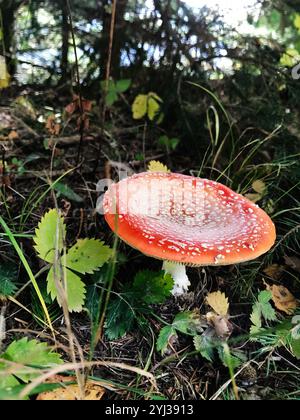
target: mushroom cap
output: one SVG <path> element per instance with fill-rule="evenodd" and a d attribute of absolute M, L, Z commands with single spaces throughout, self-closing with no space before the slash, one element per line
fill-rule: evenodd
<path fill-rule="evenodd" d="M 134 248 L 147 255 L 159 259 L 176 262 L 191 266 L 224 265 L 235 264 L 254 259 L 268 251 L 274 243 L 276 236 L 275 227 L 269 216 L 265 212 L 252 202 L 223 185 L 214 181 L 173 173 L 147 172 L 132 176 L 110 186 L 104 196 L 103 205 L 105 218 L 109 226 L 121 239 Z"/>

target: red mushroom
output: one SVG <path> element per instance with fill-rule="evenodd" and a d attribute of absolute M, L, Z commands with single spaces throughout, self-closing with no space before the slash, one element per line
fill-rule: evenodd
<path fill-rule="evenodd" d="M 103 205 L 105 218 L 110 227 L 123 241 L 147 255 L 164 261 L 163 269 L 172 275 L 175 283 L 173 291 L 174 296 L 181 294 L 188 290 L 190 283 L 186 274 L 186 266 L 200 266 L 236 264 L 257 258 L 269 250 L 275 242 L 276 235 L 274 225 L 268 215 L 255 204 L 221 184 L 214 181 L 179 174 L 169 173 L 148 172 L 135 175 L 110 186 L 104 196 Z"/>

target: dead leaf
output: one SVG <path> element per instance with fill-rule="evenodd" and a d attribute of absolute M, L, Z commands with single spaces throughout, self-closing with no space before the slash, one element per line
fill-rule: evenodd
<path fill-rule="evenodd" d="M 228 314 L 229 307 L 228 298 L 226 298 L 225 294 L 220 292 L 221 291 L 216 291 L 218 292 L 211 293 L 207 296 L 206 300 L 208 305 L 215 311 L 217 315 L 224 316 Z"/>
<path fill-rule="evenodd" d="M 53 391 L 45 392 L 38 395 L 37 400 L 80 400 L 80 387 L 76 384 L 71 385 L 66 385 Z M 105 392 L 104 388 L 99 385 L 94 381 L 87 381 L 85 389 L 85 396 L 84 400 L 97 401 L 101 400 Z M 58 383 L 63 384 L 65 383 L 76 382 L 76 377 L 66 377 L 58 375 L 55 375 L 45 383 Z"/>
<path fill-rule="evenodd" d="M 272 299 L 277 309 L 289 315 L 293 314 L 297 307 L 298 307 L 298 303 L 296 299 L 288 289 L 281 285 L 277 286 L 278 285 L 273 285 L 271 286 L 267 284 L 266 285 L 267 290 L 271 291 L 272 295 Z"/>
<path fill-rule="evenodd" d="M 283 273 L 284 269 L 284 267 L 278 264 L 272 264 L 264 269 L 263 271 L 266 275 L 272 279 L 277 280 L 279 280 L 281 277 Z"/>
<path fill-rule="evenodd" d="M 19 139 L 19 135 L 17 131 L 13 130 L 8 134 L 8 140 L 12 141 L 17 140 Z"/>
<path fill-rule="evenodd" d="M 60 132 L 61 128 L 60 124 L 57 123 L 54 115 L 50 115 L 47 120 L 46 123 L 46 128 L 51 135 L 58 136 Z"/>
<path fill-rule="evenodd" d="M 252 183 L 252 187 L 255 192 L 261 195 L 264 195 L 265 192 L 267 187 L 266 188 L 266 184 L 261 180 L 257 180 Z"/>
<path fill-rule="evenodd" d="M 257 193 L 248 193 L 250 194 L 245 194 L 245 196 L 246 198 L 254 203 L 255 203 L 261 200 L 262 199 L 262 195 Z"/>
<path fill-rule="evenodd" d="M 300 258 L 299 258 L 295 256 L 284 256 L 285 263 L 294 270 L 298 272 L 300 272 Z"/>

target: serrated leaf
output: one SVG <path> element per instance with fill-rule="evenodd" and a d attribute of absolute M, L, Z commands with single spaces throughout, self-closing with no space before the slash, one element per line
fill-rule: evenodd
<path fill-rule="evenodd" d="M 272 293 L 270 291 L 266 290 L 265 291 L 261 291 L 258 296 L 258 302 L 262 304 L 265 304 L 271 301 L 272 297 Z"/>
<path fill-rule="evenodd" d="M 16 291 L 17 287 L 15 283 L 17 279 L 18 276 L 16 267 L 11 265 L 11 264 L 0 265 L 0 296 L 9 296 L 13 295 Z"/>
<path fill-rule="evenodd" d="M 161 304 L 165 302 L 167 298 L 171 296 L 171 292 L 174 284 L 174 282 L 171 276 L 163 271 L 159 273 L 148 270 L 144 270 L 139 272 L 135 277 L 133 284 L 133 291 L 139 293 L 143 301 L 148 304 Z"/>
<path fill-rule="evenodd" d="M 116 89 L 118 93 L 122 93 L 126 92 L 129 88 L 131 84 L 131 79 L 123 79 L 116 82 Z"/>
<path fill-rule="evenodd" d="M 70 200 L 78 203 L 82 203 L 84 201 L 82 197 L 81 197 L 76 193 L 75 193 L 73 189 L 67 185 L 61 182 L 59 182 L 55 184 L 54 189 L 63 196 Z"/>
<path fill-rule="evenodd" d="M 66 284 L 64 288 L 63 282 L 60 276 L 56 279 L 65 292 L 66 292 L 68 308 L 70 312 L 81 312 L 83 308 L 86 293 L 86 289 L 85 285 L 82 281 L 79 276 L 78 276 L 70 270 L 66 269 Z M 56 282 L 54 276 L 54 268 L 51 268 L 48 274 L 47 281 L 47 293 L 51 295 L 52 300 L 56 300 L 61 307 L 62 304 L 61 299 L 59 296 L 59 292 L 56 286 Z"/>
<path fill-rule="evenodd" d="M 34 237 L 35 246 L 34 247 L 40 258 L 49 263 L 53 263 L 55 258 L 55 248 L 60 253 L 62 252 L 65 240 L 66 234 L 66 228 L 63 217 L 60 215 L 56 209 L 52 209 L 44 215 L 39 224 L 35 232 L 35 239 Z"/>
<path fill-rule="evenodd" d="M 236 350 L 231 350 L 225 351 L 224 347 L 222 346 L 223 347 L 218 347 L 218 352 L 220 359 L 225 367 L 230 368 L 234 370 L 241 366 L 242 364 L 246 362 L 247 359 L 244 353 L 240 351 Z"/>
<path fill-rule="evenodd" d="M 108 306 L 106 317 L 105 330 L 106 335 L 108 339 L 113 341 L 122 337 L 132 328 L 135 317 L 134 310 L 129 305 L 126 299 L 121 299 L 120 298 L 111 300 Z"/>
<path fill-rule="evenodd" d="M 209 361 L 209 362 L 213 362 L 213 358 L 214 348 L 215 344 L 210 334 L 207 334 L 203 333 L 205 334 L 195 336 L 193 340 L 196 351 L 199 351 L 202 357 Z"/>
<path fill-rule="evenodd" d="M 258 328 L 260 329 L 262 326 L 261 313 L 260 306 L 257 302 L 253 307 L 252 313 L 250 319 L 253 325 Z"/>
<path fill-rule="evenodd" d="M 167 167 L 167 166 L 158 161 L 153 161 L 155 160 L 151 161 L 150 162 L 148 165 L 148 171 L 151 172 L 157 172 L 170 173 L 170 171 Z"/>
<path fill-rule="evenodd" d="M 225 316 L 228 314 L 229 307 L 228 298 L 226 298 L 225 294 L 220 292 L 221 291 L 216 291 L 218 292 L 211 293 L 207 296 L 206 300 L 208 304 L 218 315 Z"/>
<path fill-rule="evenodd" d="M 148 95 L 143 95 L 141 94 L 137 96 L 134 101 L 132 107 L 133 118 L 136 119 L 141 119 L 147 114 L 148 104 Z"/>
<path fill-rule="evenodd" d="M 91 274 L 95 271 L 101 267 L 113 256 L 113 252 L 111 248 L 100 241 L 95 239 L 80 239 L 73 247 L 68 250 L 66 258 L 66 266 L 71 269 L 82 274 L 86 274 L 87 273 Z"/>
<path fill-rule="evenodd" d="M 50 367 L 61 364 L 62 363 L 61 356 L 53 351 L 49 348 L 47 343 L 42 343 L 35 340 L 28 340 L 28 338 L 24 338 L 10 344 L 1 358 L 14 363 L 26 366 L 32 366 L 41 368 Z M 20 371 L 14 372 L 14 376 L 20 379 L 24 382 L 27 382 L 40 375 L 39 373 L 35 374 L 31 373 L 25 373 L 24 368 L 20 368 Z"/>
<path fill-rule="evenodd" d="M 201 326 L 201 321 L 199 313 L 195 311 L 188 311 L 177 314 L 172 324 L 173 328 L 182 333 L 194 335 L 199 333 L 203 331 L 202 327 Z"/>
<path fill-rule="evenodd" d="M 177 336 L 176 331 L 171 324 L 170 326 L 166 326 L 162 328 L 160 332 L 157 340 L 156 347 L 157 351 L 162 353 L 160 354 L 164 355 L 167 352 L 169 345 L 173 340 L 175 338 L 176 340 Z"/>

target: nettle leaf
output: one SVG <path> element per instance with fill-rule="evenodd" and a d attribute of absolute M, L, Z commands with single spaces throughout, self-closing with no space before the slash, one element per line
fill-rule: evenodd
<path fill-rule="evenodd" d="M 133 291 L 140 294 L 144 302 L 148 304 L 161 304 L 165 302 L 168 297 L 170 297 L 174 282 L 170 274 L 165 274 L 164 270 L 159 273 L 148 270 L 145 270 L 138 273 L 135 277 L 133 284 Z"/>
<path fill-rule="evenodd" d="M 82 274 L 86 274 L 87 273 L 91 274 L 95 271 L 101 267 L 112 257 L 113 253 L 112 249 L 104 244 L 105 243 L 95 239 L 80 239 L 73 247 L 69 249 L 66 258 L 66 266 L 71 269 Z"/>
<path fill-rule="evenodd" d="M 56 209 L 52 209 L 44 215 L 35 232 L 35 239 L 34 237 L 35 246 L 34 247 L 40 258 L 49 263 L 53 263 L 55 258 L 55 253 L 56 247 L 59 253 L 61 253 L 63 249 L 64 244 L 66 235 L 66 228 L 63 217 L 60 215 Z"/>
<path fill-rule="evenodd" d="M 17 287 L 15 283 L 16 283 L 18 276 L 18 271 L 16 267 L 9 264 L 5 264 L 0 266 L 0 295 L 5 296 L 9 296 L 13 295 L 16 291 Z"/>
<path fill-rule="evenodd" d="M 47 343 L 42 343 L 35 340 L 29 340 L 26 337 L 20 340 L 15 341 L 9 345 L 4 354 L 0 358 L 21 365 L 41 368 L 50 367 L 61 364 L 62 362 L 61 356 L 57 353 L 53 352 L 51 348 L 49 348 Z M 14 372 L 14 376 L 25 382 L 27 382 L 38 376 L 41 373 L 26 373 L 26 369 L 22 367 L 19 372 Z"/>
<path fill-rule="evenodd" d="M 171 342 L 178 337 L 177 336 L 175 328 L 171 325 L 162 328 L 159 334 L 156 345 L 157 351 L 164 355 L 168 349 L 170 342 Z"/>
<path fill-rule="evenodd" d="M 66 274 L 66 284 L 65 286 L 61 275 L 57 275 L 57 280 L 65 292 L 66 291 L 68 308 L 70 312 L 81 312 L 83 308 L 86 293 L 86 289 L 85 285 L 78 275 L 67 269 L 65 270 Z M 62 304 L 61 299 L 59 295 L 59 288 L 57 287 L 54 275 L 54 268 L 51 268 L 48 274 L 47 281 L 47 293 L 51 295 L 52 300 L 56 300 L 61 307 Z"/>
<path fill-rule="evenodd" d="M 186 311 L 188 312 L 184 312 L 177 314 L 172 324 L 173 327 L 180 332 L 184 334 L 193 335 L 203 332 L 203 328 L 201 326 L 201 321 L 199 313 L 195 311 Z"/>
<path fill-rule="evenodd" d="M 106 317 L 106 321 L 105 326 L 106 334 L 109 340 L 115 340 L 122 337 L 129 331 L 132 329 L 135 318 L 134 310 L 125 299 L 117 299 L 111 300 L 108 306 Z"/>

